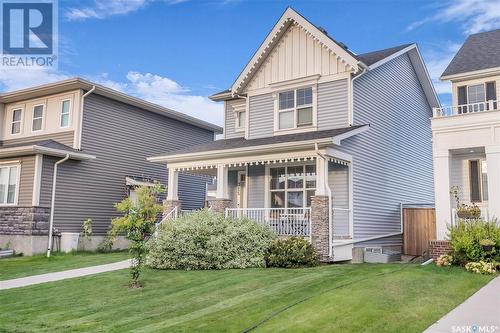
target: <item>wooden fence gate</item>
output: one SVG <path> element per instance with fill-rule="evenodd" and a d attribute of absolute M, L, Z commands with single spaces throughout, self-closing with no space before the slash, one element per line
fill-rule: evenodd
<path fill-rule="evenodd" d="M 430 240 L 436 239 L 436 226 L 435 209 L 426 207 L 402 207 L 403 221 L 403 253 L 409 255 L 416 255 L 420 256 L 428 252 L 428 245 Z"/>

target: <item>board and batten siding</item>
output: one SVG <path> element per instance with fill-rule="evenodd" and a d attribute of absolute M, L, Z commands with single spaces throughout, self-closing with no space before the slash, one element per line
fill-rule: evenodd
<path fill-rule="evenodd" d="M 317 93 L 317 124 L 318 130 L 325 130 L 335 128 L 340 128 L 348 126 L 348 79 L 343 79 L 341 80 L 331 81 L 318 84 Z"/>
<path fill-rule="evenodd" d="M 104 234 L 108 229 L 112 218 L 119 216 L 113 205 L 122 200 L 127 194 L 125 176 L 133 176 L 151 178 L 166 183 L 167 172 L 166 165 L 148 162 L 145 158 L 213 140 L 213 132 L 128 105 L 92 93 L 85 100 L 83 116 L 82 149 L 84 153 L 95 155 L 97 159 L 86 161 L 67 161 L 59 166 L 56 196 L 55 225 L 60 231 L 79 232 L 84 219 L 92 218 L 94 234 Z M 202 207 L 205 199 L 206 178 L 179 174 L 179 198 L 182 203 L 182 209 L 191 209 Z M 44 158 L 44 169 L 42 173 L 42 188 L 47 189 L 51 187 L 51 179 L 46 176 L 53 167 L 54 160 Z M 46 203 L 46 196 L 50 194 L 50 190 L 45 190 L 41 200 Z"/>
<path fill-rule="evenodd" d="M 353 169 L 354 239 L 360 239 L 379 235 L 400 232 L 400 203 L 434 203 L 432 151 L 430 118 L 433 114 L 408 56 L 404 54 L 360 77 L 354 83 L 354 125 L 371 124 L 368 131 L 345 140 L 340 148 L 353 156 Z M 354 245 L 401 245 L 402 239 L 398 236 Z"/>
<path fill-rule="evenodd" d="M 37 142 L 48 140 L 53 140 L 73 148 L 74 136 L 74 131 L 66 131 L 62 132 L 53 133 L 42 135 L 32 136 L 15 139 L 11 139 L 3 141 L 3 145 L 17 144 Z"/>
<path fill-rule="evenodd" d="M 225 102 L 225 122 L 224 133 L 225 139 L 238 138 L 246 136 L 244 131 L 235 131 L 236 123 L 236 119 L 235 114 L 236 110 L 238 110 L 246 108 L 246 100 L 230 100 Z"/>
<path fill-rule="evenodd" d="M 265 192 L 266 188 L 265 179 L 265 165 L 258 165 L 254 166 L 248 166 L 247 185 L 247 204 L 248 208 L 262 208 L 266 207 L 265 202 Z"/>
<path fill-rule="evenodd" d="M 273 97 L 271 93 L 267 94 L 252 96 L 250 96 L 249 107 L 249 129 L 248 138 L 251 139 L 272 136 L 274 135 L 274 101 Z"/>
<path fill-rule="evenodd" d="M 12 158 L 0 159 L 0 163 L 5 163 L 20 164 L 21 172 L 19 176 L 19 180 L 18 203 L 19 206 L 32 206 L 33 184 L 35 169 L 35 155 L 29 155 L 31 156 L 14 157 Z"/>

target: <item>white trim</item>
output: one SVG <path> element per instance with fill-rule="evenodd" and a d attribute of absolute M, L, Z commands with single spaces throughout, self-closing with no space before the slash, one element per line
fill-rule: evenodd
<path fill-rule="evenodd" d="M 41 184 L 41 180 L 43 161 L 43 155 L 41 154 L 36 154 L 35 157 L 34 176 L 33 181 L 32 206 L 37 206 L 39 205 Z"/>
<path fill-rule="evenodd" d="M 341 141 L 348 138 L 358 134 L 361 133 L 362 133 L 370 129 L 370 125 L 365 125 L 358 128 L 333 137 L 332 140 L 335 145 L 341 145 Z"/>
<path fill-rule="evenodd" d="M 13 203 L 0 203 L 0 207 L 6 207 L 17 206 L 18 204 L 19 197 L 19 193 L 21 174 L 22 169 L 21 167 L 22 163 L 18 161 L 14 162 L 7 162 L 3 163 L 0 167 L 3 168 L 9 168 L 9 173 L 7 176 L 7 186 L 5 194 L 6 198 L 8 194 L 8 187 L 10 176 L 10 168 L 15 167 L 17 167 L 16 184 L 15 194 L 14 201 Z"/>
<path fill-rule="evenodd" d="M 23 134 L 24 130 L 24 125 L 25 111 L 25 107 L 23 106 L 13 106 L 15 107 L 11 107 L 7 114 L 11 116 L 10 118 L 9 135 L 12 136 L 17 136 Z M 12 129 L 13 129 L 12 125 L 14 124 L 14 112 L 18 110 L 22 111 L 21 112 L 21 119 L 15 123 L 19 122 L 20 123 L 20 127 L 19 132 L 15 133 L 12 133 Z"/>
<path fill-rule="evenodd" d="M 31 129 L 31 133 L 35 133 L 39 132 L 44 131 L 45 127 L 46 111 L 46 105 L 45 103 L 41 103 L 39 104 L 34 104 L 32 107 L 32 111 L 31 116 L 32 114 L 31 121 L 32 119 L 30 128 Z M 35 108 L 39 106 L 42 106 L 42 116 L 41 118 L 39 117 L 35 118 Z M 34 121 L 38 119 L 41 119 L 41 126 L 40 129 L 36 130 L 33 129 Z"/>
<path fill-rule="evenodd" d="M 297 85 L 284 89 L 280 89 L 273 94 L 274 102 L 274 135 L 297 133 L 314 131 L 317 130 L 317 83 L 311 83 L 313 84 Z M 295 107 L 281 110 L 279 108 L 279 95 L 282 93 L 289 92 L 293 90 L 294 96 L 294 106 Z M 312 95 L 312 104 L 297 106 L 297 90 L 302 89 L 306 89 L 311 87 Z M 303 109 L 305 108 L 312 108 L 312 124 L 305 126 L 298 126 L 298 113 L 299 109 Z M 293 127 L 281 129 L 279 125 L 279 114 L 285 112 L 293 112 Z"/>
<path fill-rule="evenodd" d="M 495 67 L 493 68 L 489 68 L 461 73 L 444 76 L 440 76 L 440 80 L 446 80 L 465 79 L 471 79 L 475 77 L 484 75 L 488 74 L 489 75 L 493 75 L 500 74 L 500 67 Z"/>
<path fill-rule="evenodd" d="M 127 186 L 144 186 L 151 187 L 155 186 L 155 184 L 151 182 L 138 181 L 130 177 L 125 177 L 125 181 Z"/>
<path fill-rule="evenodd" d="M 7 157 L 13 155 L 36 153 L 44 154 L 53 156 L 57 156 L 59 157 L 69 155 L 71 159 L 82 160 L 86 160 L 95 159 L 96 157 L 92 155 L 76 152 L 70 152 L 63 150 L 34 145 L 17 147 L 7 148 L 0 148 L 0 158 Z"/>
<path fill-rule="evenodd" d="M 416 44 L 412 44 L 388 56 L 369 66 L 369 69 L 372 70 L 398 57 L 403 54 L 407 53 L 411 50 L 416 48 Z"/>
<path fill-rule="evenodd" d="M 71 107 L 72 109 L 72 104 L 71 99 L 67 98 L 60 100 L 59 117 L 59 128 L 63 129 L 71 127 L 72 116 Z M 62 120 L 63 112 L 62 114 L 64 102 L 69 102 L 68 113 L 68 125 L 66 126 L 62 126 Z"/>

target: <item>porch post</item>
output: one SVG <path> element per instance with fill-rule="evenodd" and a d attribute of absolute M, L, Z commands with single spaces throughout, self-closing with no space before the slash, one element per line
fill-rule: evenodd
<path fill-rule="evenodd" d="M 316 188 L 315 195 L 311 200 L 311 238 L 312 244 L 318 253 L 321 261 L 328 261 L 331 259 L 329 255 L 330 251 L 330 218 L 329 220 L 330 213 L 329 194 L 327 190 L 328 174 L 328 159 L 318 156 L 316 159 Z"/>
<path fill-rule="evenodd" d="M 216 198 L 209 203 L 213 212 L 218 213 L 225 213 L 226 208 L 231 207 L 231 201 L 229 197 L 228 171 L 229 167 L 221 164 L 217 166 L 217 185 Z"/>
<path fill-rule="evenodd" d="M 500 218 L 500 205 L 497 203 L 500 203 L 500 146 L 491 146 L 485 147 L 487 166 L 488 192 L 488 211 L 490 219 L 496 218 Z"/>
<path fill-rule="evenodd" d="M 176 207 L 180 207 L 180 202 L 178 198 L 178 176 L 179 172 L 173 168 L 168 168 L 168 177 L 167 196 L 163 203 L 164 209 L 163 216 L 169 213 Z"/>
<path fill-rule="evenodd" d="M 450 178 L 449 174 L 450 170 L 449 166 L 450 162 L 450 155 L 448 150 L 442 151 L 435 151 L 433 159 L 434 161 L 434 175 L 435 197 L 436 223 L 436 235 L 438 240 L 442 240 L 446 239 L 447 226 L 451 221 L 451 210 L 450 185 Z"/>

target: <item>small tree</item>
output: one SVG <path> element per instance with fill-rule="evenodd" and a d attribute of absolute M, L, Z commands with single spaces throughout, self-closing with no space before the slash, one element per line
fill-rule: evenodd
<path fill-rule="evenodd" d="M 123 232 L 126 234 L 126 238 L 130 240 L 131 244 L 129 249 L 133 257 L 133 262 L 131 266 L 131 274 L 132 280 L 129 287 L 143 287 L 138 279 L 142 268 L 146 252 L 146 248 L 145 244 L 154 231 L 156 219 L 163 209 L 162 205 L 157 203 L 157 195 L 164 191 L 163 187 L 157 182 L 154 187 L 142 186 L 136 189 L 136 199 L 134 200 L 128 197 L 119 203 L 115 204 L 117 211 L 126 214 L 122 217 L 116 218 L 112 220 L 112 229 L 114 233 Z"/>

